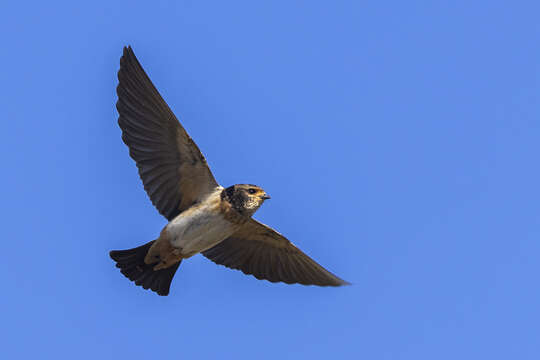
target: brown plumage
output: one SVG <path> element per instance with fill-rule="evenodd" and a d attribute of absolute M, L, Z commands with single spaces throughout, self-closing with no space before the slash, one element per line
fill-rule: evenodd
<path fill-rule="evenodd" d="M 118 122 L 122 132 L 122 139 L 128 147 L 130 155 L 136 162 L 143 185 L 151 200 L 161 214 L 169 220 L 157 239 L 133 249 L 111 251 L 110 255 L 123 274 L 138 285 L 162 295 L 168 295 L 172 279 L 182 260 L 201 253 L 214 262 L 272 282 L 298 283 L 306 285 L 335 286 L 349 284 L 322 267 L 296 247 L 282 235 L 271 228 L 255 220 L 251 217 L 269 197 L 263 189 L 255 185 L 239 184 L 224 188 L 216 182 L 200 150 L 181 125 L 150 80 L 139 63 L 130 47 L 126 47 L 120 62 L 117 108 L 120 116 Z"/>

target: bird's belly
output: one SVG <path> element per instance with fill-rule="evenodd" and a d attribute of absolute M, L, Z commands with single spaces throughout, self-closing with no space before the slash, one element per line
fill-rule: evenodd
<path fill-rule="evenodd" d="M 167 231 L 172 244 L 176 248 L 181 249 L 181 254 L 187 258 L 212 247 L 233 234 L 236 229 L 235 225 L 226 219 L 220 214 L 209 214 L 204 211 L 199 211 L 185 216 L 181 215 L 170 223 L 167 227 Z"/>

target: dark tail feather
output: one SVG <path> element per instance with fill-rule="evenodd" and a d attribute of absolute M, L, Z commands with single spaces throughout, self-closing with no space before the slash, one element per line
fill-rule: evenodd
<path fill-rule="evenodd" d="M 147 253 L 154 241 L 136 248 L 125 250 L 116 250 L 110 251 L 110 256 L 116 263 L 116 267 L 120 268 L 122 274 L 123 274 L 137 285 L 141 286 L 145 289 L 150 289 L 160 295 L 164 296 L 168 295 L 171 282 L 180 264 L 180 262 L 168 268 L 155 271 L 152 268 L 158 263 L 151 264 L 147 264 L 143 261 Z"/>

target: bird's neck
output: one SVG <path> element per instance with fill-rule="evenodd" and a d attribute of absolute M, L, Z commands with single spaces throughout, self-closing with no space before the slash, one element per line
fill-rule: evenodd
<path fill-rule="evenodd" d="M 226 219 L 234 223 L 242 224 L 248 221 L 255 211 L 256 209 L 253 210 L 245 208 L 244 204 L 242 200 L 227 192 L 227 189 L 224 189 L 221 194 L 221 210 L 224 215 Z"/>

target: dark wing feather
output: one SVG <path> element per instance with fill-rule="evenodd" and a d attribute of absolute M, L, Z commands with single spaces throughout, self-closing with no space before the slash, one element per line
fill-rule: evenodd
<path fill-rule="evenodd" d="M 283 236 L 271 228 L 251 218 L 240 230 L 222 242 L 202 253 L 206 257 L 218 264 L 234 269 L 240 270 L 246 274 L 254 275 L 258 279 L 265 279 L 273 282 L 298 283 L 306 285 L 335 286 L 350 284 L 329 272 L 304 253 Z"/>
<path fill-rule="evenodd" d="M 184 210 L 214 190 L 218 185 L 211 172 L 204 157 L 197 146 L 184 129 L 152 83 L 139 63 L 130 47 L 125 47 L 120 62 L 120 69 L 118 73 L 119 84 L 117 88 L 118 99 L 117 106 L 119 117 L 118 123 L 123 132 L 122 139 L 129 148 L 130 156 L 135 160 L 145 189 L 154 205 L 162 215 L 171 220 Z"/>

